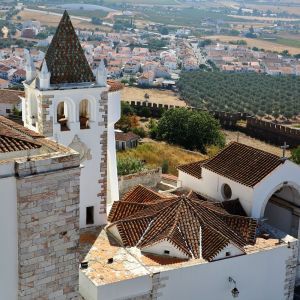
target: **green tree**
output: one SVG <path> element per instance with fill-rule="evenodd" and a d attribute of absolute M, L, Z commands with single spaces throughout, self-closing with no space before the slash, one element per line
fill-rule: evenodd
<path fill-rule="evenodd" d="M 298 146 L 298 147 L 291 151 L 292 152 L 292 156 L 291 157 L 292 161 L 296 163 L 296 164 L 300 164 L 300 146 Z"/>
<path fill-rule="evenodd" d="M 193 111 L 185 108 L 177 108 L 166 111 L 158 123 L 157 134 L 159 138 L 171 143 L 179 145 L 191 150 L 198 150 L 202 152 L 206 152 L 206 147 L 210 145 L 215 145 L 224 146 L 225 140 L 223 135 L 220 130 L 220 126 L 217 120 L 212 117 L 209 113 L 197 110 Z"/>

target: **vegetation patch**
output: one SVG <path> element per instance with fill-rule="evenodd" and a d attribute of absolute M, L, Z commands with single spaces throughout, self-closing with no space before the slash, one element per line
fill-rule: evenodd
<path fill-rule="evenodd" d="M 179 147 L 160 142 L 153 141 L 145 143 L 141 144 L 136 148 L 124 151 L 117 152 L 118 161 L 124 161 L 124 159 L 130 158 L 144 162 L 143 168 L 150 169 L 159 167 L 163 167 L 164 171 L 173 175 L 177 175 L 177 166 L 183 164 L 197 161 L 202 160 L 207 157 L 198 153 L 187 151 Z"/>
<path fill-rule="evenodd" d="M 300 111 L 300 77 L 292 76 L 270 76 L 265 74 L 249 73 L 233 73 L 193 71 L 182 73 L 178 85 L 182 97 L 187 101 L 189 105 L 202 109 L 231 112 L 245 112 L 251 115 L 258 115 L 262 117 L 266 115 L 271 115 L 277 119 L 281 114 L 287 118 L 291 118 L 299 115 Z"/>

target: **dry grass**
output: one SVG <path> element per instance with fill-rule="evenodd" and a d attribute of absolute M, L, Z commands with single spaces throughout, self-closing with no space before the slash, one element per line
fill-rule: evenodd
<path fill-rule="evenodd" d="M 267 5 L 261 4 L 263 5 L 257 4 L 247 4 L 247 7 L 254 9 L 256 9 L 267 12 L 266 11 L 270 10 L 275 13 L 286 12 L 290 13 L 291 14 L 296 14 L 300 15 L 300 7 L 291 5 L 290 6 L 280 5 L 275 5 L 269 4 L 271 5 Z"/>
<path fill-rule="evenodd" d="M 251 39 L 242 37 L 226 36 L 221 35 L 217 35 L 215 36 L 206 36 L 205 38 L 211 39 L 214 40 L 218 40 L 222 42 L 226 42 L 233 41 L 242 40 L 246 41 L 248 46 L 251 47 L 255 47 L 262 48 L 266 50 L 281 52 L 285 50 L 288 50 L 290 54 L 297 54 L 300 52 L 300 48 L 283 45 L 282 45 L 268 41 L 257 39 Z"/>
<path fill-rule="evenodd" d="M 47 12 L 37 12 L 22 10 L 18 15 L 14 17 L 14 20 L 17 20 L 17 16 L 21 17 L 22 22 L 28 20 L 36 20 L 40 21 L 41 25 L 51 26 L 56 28 L 61 18 L 61 16 L 47 14 Z M 84 29 L 90 29 L 94 30 L 97 28 L 101 30 L 106 32 L 111 31 L 111 28 L 104 26 L 94 25 L 90 22 L 77 19 L 75 19 L 71 17 L 72 23 L 75 28 Z"/>
<path fill-rule="evenodd" d="M 202 160 L 206 158 L 206 156 L 196 152 L 187 151 L 181 148 L 176 146 L 170 145 L 164 142 L 160 142 L 150 140 L 140 145 L 136 148 L 116 153 L 118 157 L 122 158 L 127 157 L 131 157 L 146 161 L 146 167 L 151 168 L 161 167 L 164 161 L 169 161 L 169 169 L 168 171 L 170 174 L 177 175 L 177 171 L 176 167 L 179 165 L 191 162 Z"/>
<path fill-rule="evenodd" d="M 237 137 L 239 142 L 249 146 L 255 147 L 255 148 L 269 152 L 276 155 L 281 156 L 282 154 L 282 149 L 279 147 L 271 145 L 259 140 L 252 138 L 248 136 L 243 133 L 240 133 L 232 131 L 223 130 L 224 133 L 226 138 L 226 143 L 229 143 L 233 141 L 237 141 Z M 290 154 L 289 152 L 288 155 Z"/>
<path fill-rule="evenodd" d="M 122 91 L 122 101 L 145 101 L 144 96 L 146 93 L 150 96 L 149 101 L 150 102 L 160 104 L 164 104 L 180 106 L 186 106 L 185 102 L 179 99 L 179 96 L 172 91 L 168 90 L 146 89 L 139 88 L 133 87 L 125 87 Z"/>

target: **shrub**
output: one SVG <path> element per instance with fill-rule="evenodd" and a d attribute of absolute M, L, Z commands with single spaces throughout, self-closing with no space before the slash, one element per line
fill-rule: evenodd
<path fill-rule="evenodd" d="M 117 160 L 117 164 L 118 174 L 119 176 L 131 174 L 143 171 L 144 169 L 144 163 L 140 160 L 135 158 L 129 157 L 119 158 L 118 156 Z"/>

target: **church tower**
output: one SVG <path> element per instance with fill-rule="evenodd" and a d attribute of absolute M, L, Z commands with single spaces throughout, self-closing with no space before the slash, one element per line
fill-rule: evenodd
<path fill-rule="evenodd" d="M 107 82 L 107 72 L 103 61 L 95 71 L 91 70 L 67 12 L 65 11 L 43 61 L 41 69 L 37 73 L 29 55 L 26 65 L 25 97 L 22 104 L 24 126 L 62 144 L 70 147 L 79 152 L 82 166 L 80 180 L 80 228 L 95 225 L 101 225 L 106 223 L 106 216 L 110 203 L 118 199 L 118 185 L 114 129 L 114 125 L 120 117 L 120 90 L 122 86 L 115 82 Z"/>

